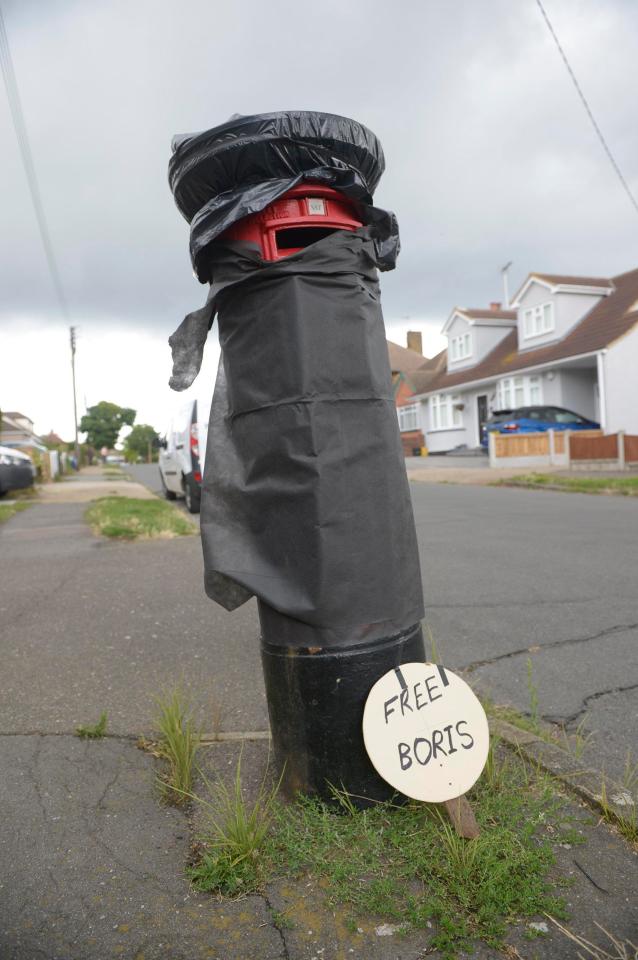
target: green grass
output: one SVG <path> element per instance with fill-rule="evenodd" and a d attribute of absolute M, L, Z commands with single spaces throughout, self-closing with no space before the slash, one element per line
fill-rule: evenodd
<path fill-rule="evenodd" d="M 157 746 L 157 753 L 166 763 L 165 772 L 157 779 L 160 791 L 165 801 L 177 805 L 187 803 L 191 796 L 195 757 L 201 742 L 201 731 L 197 726 L 193 717 L 191 707 L 179 686 L 157 697 L 157 724 L 161 733 Z"/>
<path fill-rule="evenodd" d="M 197 529 L 182 513 L 169 503 L 158 499 L 139 499 L 115 496 L 111 496 L 95 500 L 85 512 L 85 517 L 95 534 L 112 538 L 128 540 L 156 538 L 170 538 L 195 533 Z"/>
<path fill-rule="evenodd" d="M 102 738 L 106 735 L 106 731 L 108 716 L 106 712 L 102 712 L 97 722 L 93 725 L 80 725 L 77 727 L 75 732 L 77 736 L 83 739 L 98 739 Z"/>
<path fill-rule="evenodd" d="M 18 502 L 10 504 L 4 504 L 0 502 L 0 523 L 7 520 L 16 513 L 27 509 L 29 504 L 25 502 Z"/>
<path fill-rule="evenodd" d="M 502 944 L 509 922 L 546 913 L 565 918 L 564 905 L 548 878 L 554 861 L 552 844 L 563 842 L 568 819 L 561 811 L 564 800 L 555 792 L 550 778 L 532 772 L 514 757 L 502 761 L 492 752 L 484 775 L 469 795 L 482 831 L 477 840 L 460 839 L 437 806 L 412 803 L 402 807 L 382 803 L 364 811 L 354 810 L 347 797 L 338 810 L 320 801 L 302 797 L 286 806 L 263 788 L 260 801 L 259 842 L 242 847 L 228 842 L 228 812 L 239 807 L 241 792 L 238 768 L 234 789 L 208 801 L 220 827 L 202 835 L 200 858 L 189 874 L 197 888 L 231 896 L 262 890 L 265 884 L 281 877 L 310 878 L 323 888 L 330 906 L 345 909 L 347 924 L 354 930 L 359 920 L 372 916 L 413 930 L 433 926 L 435 935 L 431 946 L 451 958 L 477 938 L 497 948 Z"/>
<path fill-rule="evenodd" d="M 531 473 L 518 476 L 511 479 L 498 481 L 499 485 L 513 485 L 540 488 L 544 486 L 558 487 L 566 491 L 599 494 L 611 493 L 632 496 L 638 496 L 638 476 L 634 475 L 623 477 L 579 477 L 575 475 L 569 475 Z"/>
<path fill-rule="evenodd" d="M 241 758 L 240 754 L 231 788 L 220 779 L 214 782 L 204 778 L 208 798 L 196 797 L 204 809 L 206 826 L 200 839 L 205 850 L 198 864 L 191 868 L 190 876 L 195 885 L 201 890 L 218 890 L 229 896 L 235 896 L 260 888 L 266 877 L 267 859 L 264 855 L 266 840 L 273 821 L 279 784 L 268 786 L 265 777 L 259 787 L 256 799 L 251 804 L 245 800 L 241 779 Z"/>

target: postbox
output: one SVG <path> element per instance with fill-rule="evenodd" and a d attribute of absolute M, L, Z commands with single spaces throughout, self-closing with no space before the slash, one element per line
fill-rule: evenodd
<path fill-rule="evenodd" d="M 196 377 L 208 329 L 217 319 L 221 356 L 211 411 L 200 515 L 206 593 L 230 611 L 255 596 L 258 602 L 261 654 L 274 750 L 287 794 L 312 793 L 330 799 L 333 786 L 345 789 L 359 806 L 389 797 L 393 789 L 375 773 L 364 748 L 361 723 L 366 696 L 379 676 L 403 663 L 424 660 L 422 587 L 414 522 L 399 433 L 380 300 L 378 272 L 393 268 L 399 247 L 395 215 L 375 207 L 371 198 L 384 167 L 383 150 L 373 133 L 352 119 L 314 112 L 296 111 L 235 118 L 210 131 L 176 139 L 168 173 L 176 202 L 191 226 L 190 247 L 194 270 L 210 288 L 205 306 L 188 315 L 170 339 L 175 364 L 171 385 L 182 390 Z"/>

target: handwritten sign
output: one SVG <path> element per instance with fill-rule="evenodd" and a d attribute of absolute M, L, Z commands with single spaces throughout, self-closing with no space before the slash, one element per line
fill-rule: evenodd
<path fill-rule="evenodd" d="M 412 662 L 391 670 L 377 681 L 368 695 L 363 715 L 363 737 L 370 760 L 381 777 L 402 793 L 412 798 L 429 802 L 441 802 L 461 796 L 476 782 L 486 762 L 489 746 L 489 731 L 485 712 L 471 688 L 457 675 L 435 664 Z"/>

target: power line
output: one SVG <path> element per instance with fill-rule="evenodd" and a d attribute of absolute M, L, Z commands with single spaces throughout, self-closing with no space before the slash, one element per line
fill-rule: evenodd
<path fill-rule="evenodd" d="M 20 98 L 1 6 L 0 8 L 0 61 L 16 136 L 21 154 L 23 167 L 28 184 L 49 270 L 63 317 L 68 319 L 68 308 L 42 201 L 21 104 Z"/>
<path fill-rule="evenodd" d="M 622 173 L 594 117 L 588 102 L 580 86 L 573 70 L 561 45 L 541 1 L 535 0 L 544 18 L 548 28 L 554 40 L 560 55 L 599 139 L 632 205 L 638 214 L 638 203 Z"/>

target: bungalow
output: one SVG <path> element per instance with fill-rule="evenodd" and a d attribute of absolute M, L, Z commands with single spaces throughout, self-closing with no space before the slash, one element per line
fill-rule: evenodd
<path fill-rule="evenodd" d="M 430 452 L 446 452 L 461 446 L 473 448 L 480 444 L 481 427 L 494 410 L 533 405 L 558 405 L 597 421 L 607 433 L 622 430 L 638 434 L 638 269 L 609 279 L 530 273 L 507 310 L 494 302 L 489 309 L 454 308 L 442 330 L 447 339 L 446 359 L 439 372 L 411 400 L 412 416 Z"/>
<path fill-rule="evenodd" d="M 43 451 L 47 448 L 39 436 L 35 433 L 33 420 L 18 411 L 1 411 L 0 416 L 0 445 L 21 448 L 30 448 Z"/>
<path fill-rule="evenodd" d="M 409 331 L 407 335 L 407 349 L 391 341 L 387 341 L 392 378 L 394 398 L 397 409 L 404 456 L 411 456 L 419 453 L 426 444 L 419 417 L 419 404 L 413 402 L 414 395 L 423 394 L 435 376 L 445 368 L 445 350 L 433 358 L 425 359 L 422 352 L 422 336 L 420 332 Z"/>

